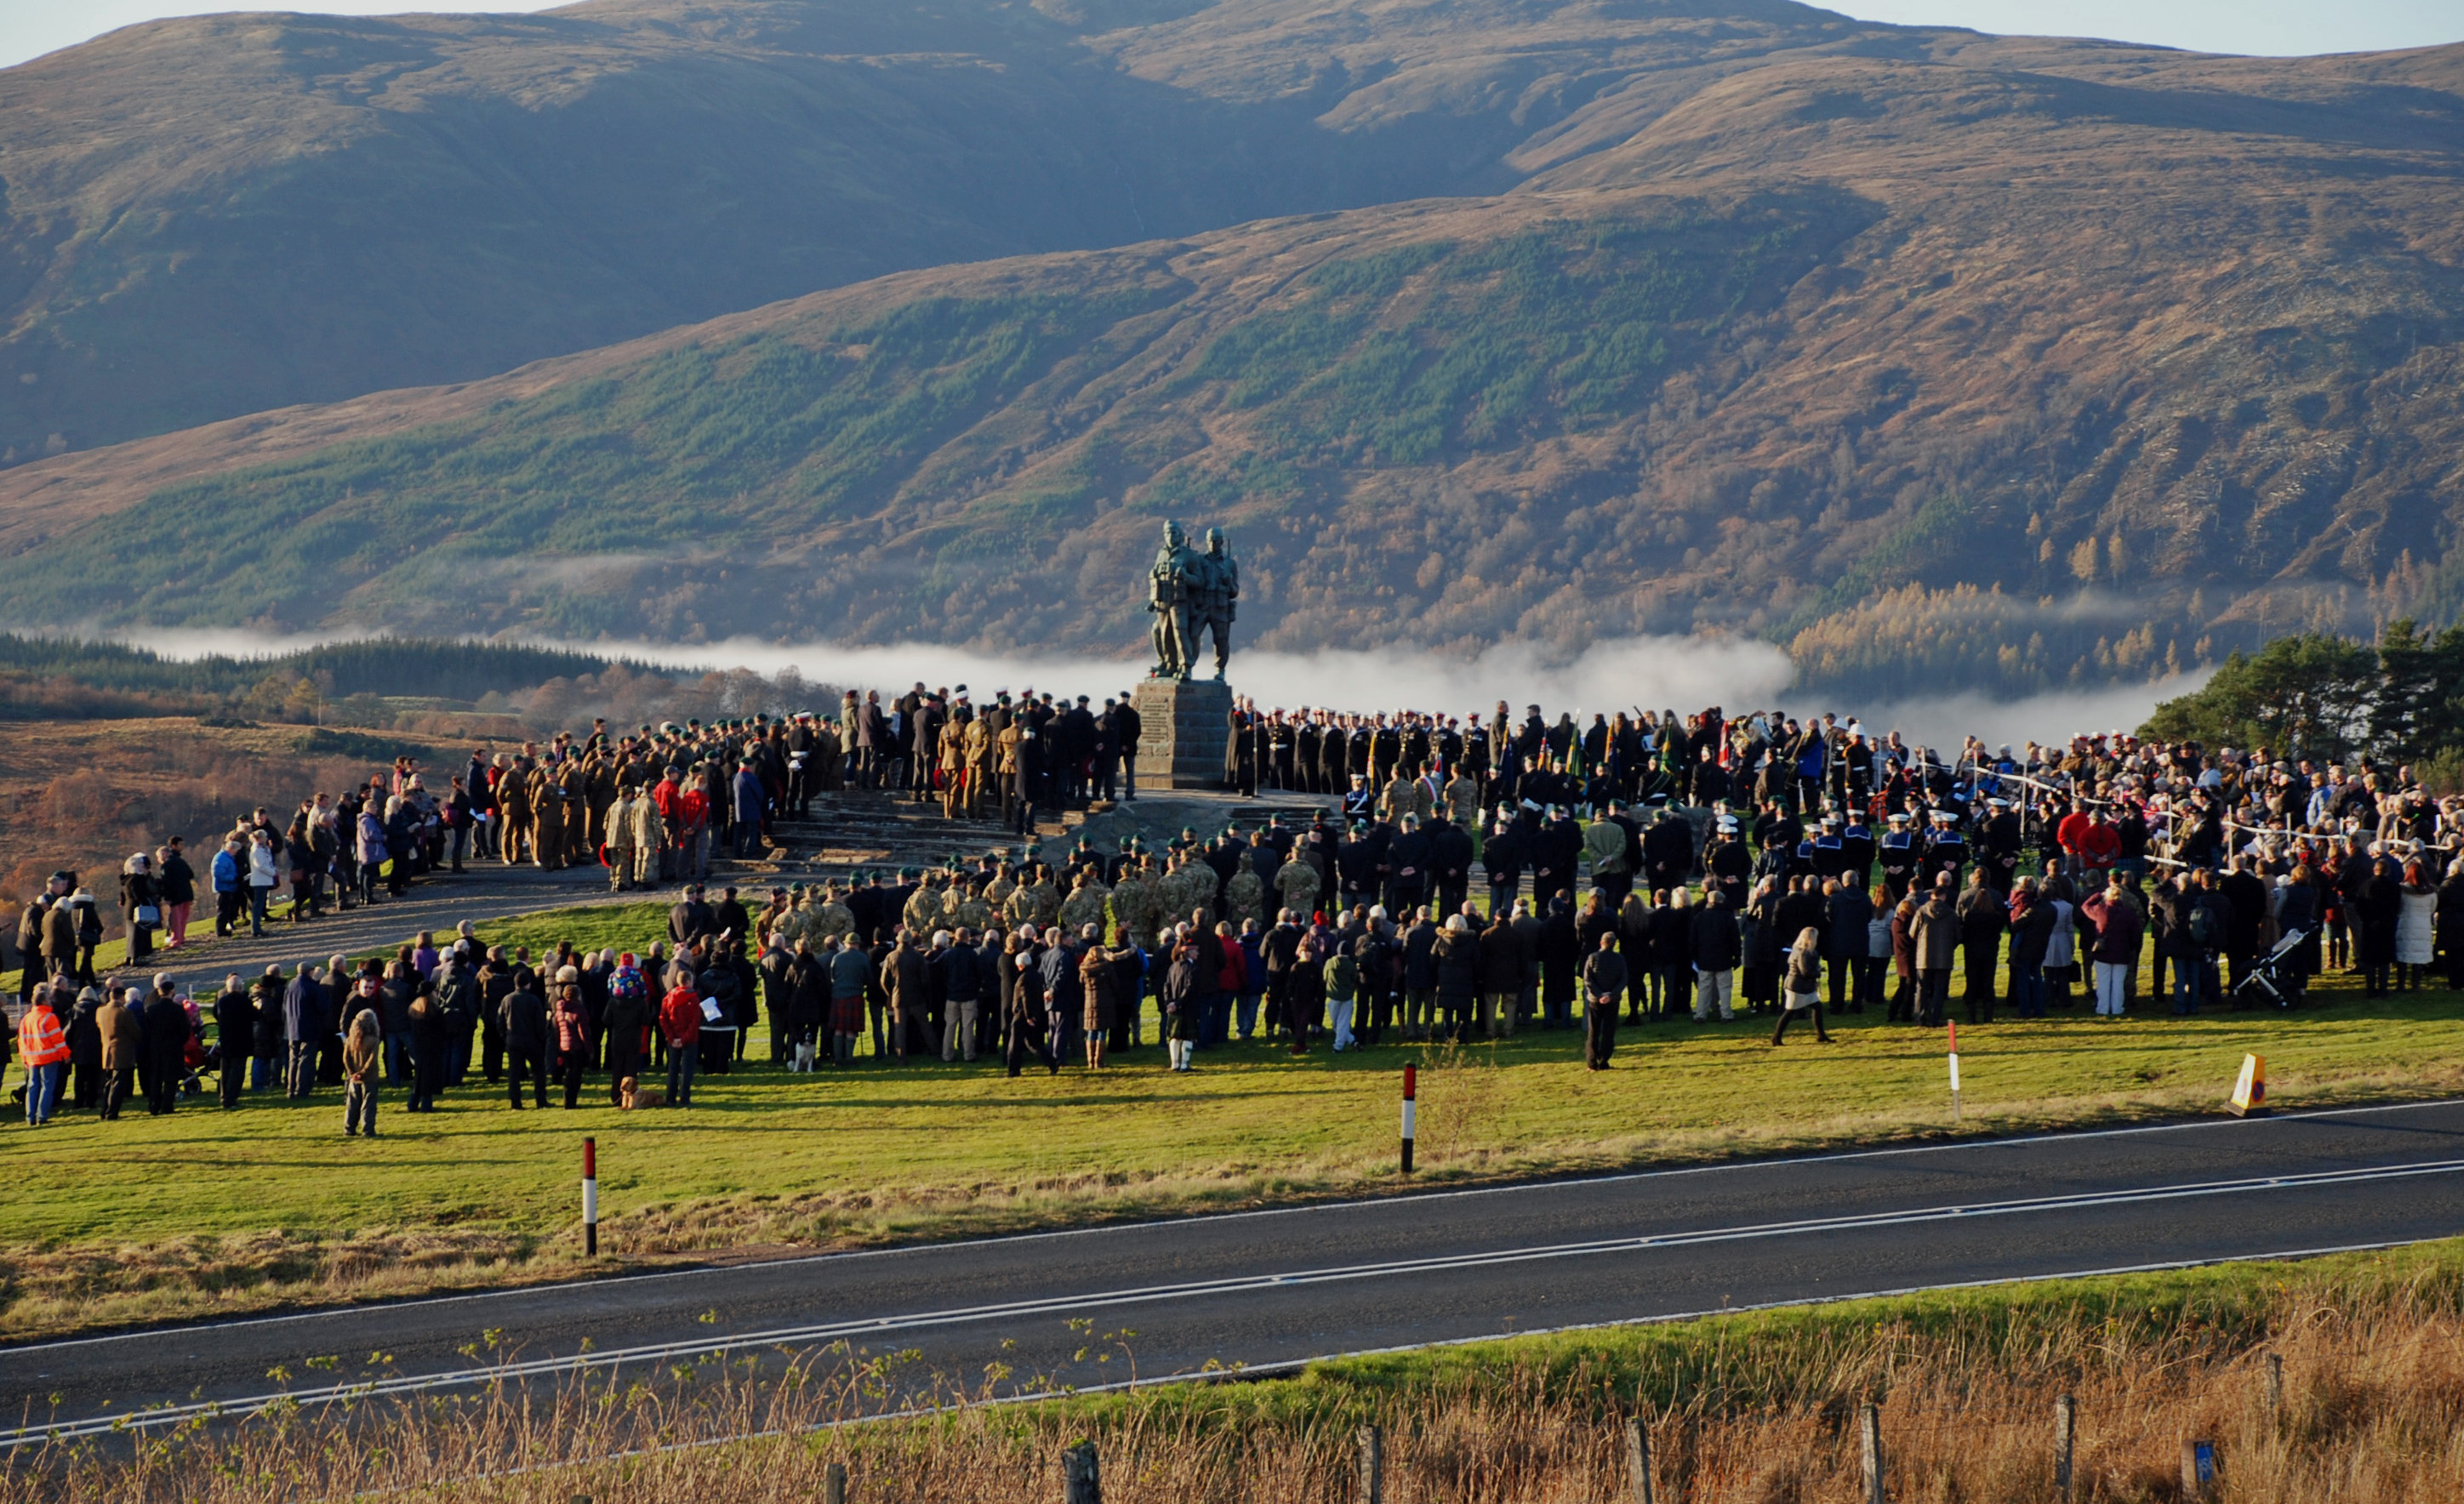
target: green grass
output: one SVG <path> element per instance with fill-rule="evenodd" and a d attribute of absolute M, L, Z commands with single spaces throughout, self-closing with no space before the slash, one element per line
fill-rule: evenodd
<path fill-rule="evenodd" d="M 1166 1075 L 1152 1046 L 1097 1076 L 1075 1066 L 1008 1080 L 996 1064 L 864 1062 L 852 1073 L 792 1077 L 763 1063 L 698 1085 L 694 1111 L 618 1114 L 593 1082 L 581 1111 L 513 1114 L 479 1083 L 466 1084 L 426 1119 L 390 1112 L 379 1144 L 344 1140 L 333 1090 L 304 1104 L 254 1094 L 232 1115 L 196 1099 L 171 1119 L 75 1117 L 38 1135 L 14 1127 L 0 1136 L 0 1168 L 16 1191 L 0 1206 L 0 1244 L 49 1244 L 281 1231 L 316 1237 L 375 1228 L 454 1226 L 536 1235 L 570 1225 L 579 1136 L 599 1136 L 606 1210 L 618 1226 L 643 1217 L 759 1229 L 768 1237 L 864 1238 L 1343 1189 L 1384 1177 L 1393 1155 L 1400 1065 L 1423 1061 L 1423 1166 L 1438 1181 L 1862 1142 L 1949 1130 L 1943 1036 L 1864 1015 L 1835 1021 L 1840 1043 L 1767 1045 L 1768 1020 L 1627 1025 L 1615 1071 L 1585 1072 L 1574 1031 L 1544 1031 L 1460 1051 L 1400 1046 L 1297 1060 L 1259 1043 L 1211 1051 L 1189 1078 Z M 2299 1012 L 2098 1020 L 2081 1014 L 1966 1030 L 1961 1042 L 1969 1130 L 2116 1122 L 2220 1105 L 2245 1050 L 2268 1057 L 2273 1098 L 2280 1106 L 2452 1089 L 2464 999 L 2444 991 L 2365 1004 L 2345 989 L 2332 1005 Z M 548 913 L 482 926 L 485 939 L 542 950 L 557 937 L 644 949 L 659 930 L 658 904 Z"/>

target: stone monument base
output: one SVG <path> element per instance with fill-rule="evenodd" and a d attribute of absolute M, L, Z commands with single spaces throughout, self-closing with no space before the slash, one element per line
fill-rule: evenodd
<path fill-rule="evenodd" d="M 1136 752 L 1135 785 L 1139 790 L 1215 789 L 1221 787 L 1234 695 L 1225 683 L 1213 680 L 1179 681 L 1151 677 L 1141 681 L 1133 691 L 1132 704 L 1140 720 L 1141 731 Z"/>

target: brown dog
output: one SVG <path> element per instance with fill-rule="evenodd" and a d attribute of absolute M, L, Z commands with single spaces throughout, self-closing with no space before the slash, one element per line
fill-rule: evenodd
<path fill-rule="evenodd" d="M 639 1087 L 636 1079 L 628 1076 L 621 1079 L 620 1088 L 622 1110 L 633 1110 L 663 1106 L 665 1100 L 663 1092 L 657 1089 L 643 1089 Z"/>

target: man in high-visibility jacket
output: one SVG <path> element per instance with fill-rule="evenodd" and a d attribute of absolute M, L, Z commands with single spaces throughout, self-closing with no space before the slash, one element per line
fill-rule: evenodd
<path fill-rule="evenodd" d="M 38 991 L 18 1027 L 19 1057 L 28 1069 L 30 1079 L 26 1103 L 29 1125 L 42 1125 L 50 1120 L 57 1106 L 70 1052 L 63 1024 L 55 1009 L 52 990 Z"/>

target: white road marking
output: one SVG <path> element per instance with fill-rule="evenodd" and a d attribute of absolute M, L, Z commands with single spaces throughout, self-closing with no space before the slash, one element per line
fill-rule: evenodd
<path fill-rule="evenodd" d="M 1546 1245 L 1095 1292 L 759 1331 L 691 1341 L 664 1342 L 222 1400 L 188 1403 L 64 1423 L 0 1431 L 0 1449 L 256 1413 L 275 1406 L 308 1406 L 687 1360 L 696 1361 L 759 1347 L 796 1348 L 878 1335 L 1277 1289 L 1560 1259 L 1988 1217 L 2080 1210 L 2199 1198 L 2378 1183 L 2464 1172 L 2464 1160 L 2444 1160 L 2348 1170 L 2269 1176 L 1926 1208 Z"/>
<path fill-rule="evenodd" d="M 595 1278 L 511 1286 L 498 1289 L 94 1335 L 0 1348 L 0 1355 L 14 1355 L 278 1324 L 357 1318 L 375 1312 L 500 1300 L 565 1291 L 612 1289 L 632 1283 L 710 1278 L 765 1270 L 1054 1239 L 1098 1237 L 1178 1226 L 1313 1215 L 1343 1210 L 1522 1194 L 1540 1191 L 1895 1157 L 1981 1152 L 2017 1147 L 2201 1130 L 2254 1131 L 2321 1120 L 2464 1106 L 2463 1098 L 2282 1113 L 2266 1118 L 2209 1120 L 1838 1151 L 1760 1160 L 1747 1160 L 1316 1203 L 832 1253 Z"/>

